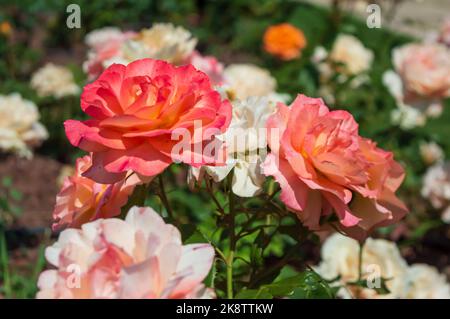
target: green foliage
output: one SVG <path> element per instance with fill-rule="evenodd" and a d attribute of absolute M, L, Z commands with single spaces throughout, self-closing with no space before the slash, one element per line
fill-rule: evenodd
<path fill-rule="evenodd" d="M 23 196 L 21 192 L 14 188 L 13 184 L 13 180 L 8 176 L 4 176 L 1 181 L 2 187 L 4 189 L 3 194 L 0 194 L 0 229 L 9 225 L 17 218 L 22 214 L 22 209 L 19 204 Z"/>
<path fill-rule="evenodd" d="M 2 295 L 6 298 L 34 298 L 37 291 L 37 280 L 39 275 L 45 266 L 44 245 L 40 245 L 37 253 L 37 257 L 36 261 L 28 266 L 28 272 L 19 272 L 13 267 L 11 267 L 4 232 L 0 227 L 0 295 Z"/>
<path fill-rule="evenodd" d="M 235 298 L 250 299 L 267 299 L 287 297 L 298 299 L 326 299 L 335 298 L 336 290 L 328 285 L 329 284 L 315 272 L 312 270 L 305 270 L 305 271 L 293 276 L 278 280 L 276 280 L 270 284 L 263 285 L 257 289 L 243 289 Z"/>

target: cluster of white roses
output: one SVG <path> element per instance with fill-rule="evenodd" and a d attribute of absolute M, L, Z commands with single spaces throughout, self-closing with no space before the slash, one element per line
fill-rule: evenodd
<path fill-rule="evenodd" d="M 232 102 L 232 118 L 229 128 L 226 133 L 218 137 L 227 145 L 227 166 L 204 166 L 200 168 L 191 167 L 188 176 L 188 184 L 193 188 L 197 180 L 200 184 L 206 174 L 212 178 L 214 182 L 219 182 L 225 179 L 232 172 L 232 192 L 241 197 L 251 197 L 261 192 L 265 179 L 260 166 L 264 160 L 267 149 L 266 123 L 269 116 L 275 112 L 277 102 L 285 102 L 290 99 L 288 95 L 275 92 L 276 82 L 268 71 L 250 64 L 233 64 L 225 69 L 225 85 L 220 86 L 218 91 Z"/>
<path fill-rule="evenodd" d="M 265 178 L 261 171 L 260 165 L 264 160 L 267 148 L 266 132 L 265 127 L 268 117 L 276 111 L 276 102 L 286 102 L 290 99 L 289 95 L 276 92 L 276 80 L 270 75 L 269 71 L 252 64 L 231 64 L 224 69 L 223 84 L 218 88 L 221 93 L 233 103 L 232 120 L 226 134 L 219 137 L 227 146 L 227 166 L 204 166 L 200 168 L 189 168 L 188 183 L 192 188 L 196 181 L 201 182 L 207 173 L 216 183 L 223 180 L 232 172 L 232 192 L 241 197 L 252 197 L 261 191 Z"/>
<path fill-rule="evenodd" d="M 0 95 L 0 151 L 9 152 L 15 152 L 21 156 L 30 157 L 32 156 L 31 148 L 37 146 L 48 137 L 47 129 L 39 122 L 39 113 L 36 105 L 31 101 L 24 99 L 19 93 L 13 93 L 8 95 Z"/>
<path fill-rule="evenodd" d="M 429 299 L 450 299 L 450 286 L 446 279 L 445 275 L 439 274 L 436 268 L 423 264 L 416 264 L 409 266 L 402 257 L 395 243 L 380 239 L 368 239 L 363 247 L 362 256 L 361 278 L 368 281 L 376 288 L 381 288 L 381 278 L 386 279 L 385 283 L 390 292 L 386 294 L 378 294 L 375 289 L 357 287 L 348 284 L 359 280 L 359 243 L 354 239 L 335 233 L 327 239 L 322 248 L 321 254 L 322 262 L 315 268 L 318 273 L 325 278 L 331 280 L 339 277 L 338 284 L 343 286 L 337 294 L 344 299 L 356 297 L 370 299 L 374 298 Z"/>

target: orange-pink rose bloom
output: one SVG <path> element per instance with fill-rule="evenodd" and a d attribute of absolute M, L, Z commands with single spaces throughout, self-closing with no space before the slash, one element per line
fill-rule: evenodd
<path fill-rule="evenodd" d="M 113 64 L 94 82 L 86 86 L 81 97 L 81 109 L 91 117 L 86 121 L 69 120 L 65 122 L 66 135 L 72 144 L 86 151 L 93 153 L 93 166 L 84 174 L 100 183 L 110 183 L 122 179 L 130 170 L 145 176 L 153 176 L 159 174 L 175 160 L 196 166 L 217 164 L 216 156 L 202 151 L 214 140 L 214 136 L 225 132 L 231 119 L 231 104 L 226 100 L 222 100 L 219 93 L 213 90 L 207 76 L 190 65 L 176 67 L 164 61 L 149 59 L 141 59 L 126 65 Z M 173 152 L 174 147 L 180 143 L 180 132 L 189 132 L 188 147 L 184 146 L 180 152 Z"/>
<path fill-rule="evenodd" d="M 214 248 L 207 243 L 183 245 L 180 232 L 174 226 L 165 223 L 163 219 L 149 207 L 132 207 L 124 221 L 116 218 L 100 219 L 83 225 L 81 229 L 67 229 L 61 232 L 57 242 L 45 250 L 46 260 L 56 268 L 43 271 L 39 277 L 37 299 L 145 299 L 179 299 L 210 298 L 214 297 L 214 292 L 204 286 L 202 282 L 210 271 L 214 258 Z"/>
<path fill-rule="evenodd" d="M 306 226 L 313 230 L 320 230 L 325 218 L 348 235 L 361 240 L 365 238 L 374 228 L 391 224 L 397 221 L 407 213 L 407 207 L 396 197 L 395 193 L 404 178 L 404 170 L 393 158 L 393 154 L 378 148 L 375 143 L 359 136 L 357 124 L 351 114 L 345 111 L 330 111 L 322 99 L 310 98 L 299 94 L 290 107 L 279 103 L 277 112 L 268 119 L 267 126 L 271 152 L 267 157 L 262 167 L 265 175 L 273 176 L 281 187 L 281 199 L 291 211 L 295 211 Z M 332 217 L 334 211 L 339 222 L 333 221 Z"/>
<path fill-rule="evenodd" d="M 81 175 L 91 166 L 91 156 L 86 156 L 77 159 L 75 171 L 73 175 L 66 178 L 61 189 L 56 198 L 56 203 L 53 215 L 55 221 L 53 225 L 53 230 L 58 230 L 65 227 L 78 228 L 85 223 L 101 218 L 108 218 L 118 216 L 122 208 L 127 202 L 136 185 L 142 182 L 135 173 L 118 182 L 113 184 L 100 184 Z"/>

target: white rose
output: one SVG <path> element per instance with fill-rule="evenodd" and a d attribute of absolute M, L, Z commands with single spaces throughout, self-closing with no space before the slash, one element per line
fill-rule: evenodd
<path fill-rule="evenodd" d="M 196 180 L 201 180 L 206 172 L 215 182 L 219 182 L 227 177 L 229 173 L 233 170 L 232 191 L 237 195 L 241 197 L 250 197 L 260 192 L 266 177 L 262 174 L 260 166 L 267 148 L 267 142 L 265 125 L 268 118 L 275 110 L 275 104 L 266 97 L 251 97 L 244 101 L 237 100 L 233 101 L 233 117 L 228 131 L 220 137 L 227 144 L 228 160 L 226 166 L 204 166 L 200 169 L 196 168 L 191 168 L 188 177 L 188 183 L 192 186 Z"/>
<path fill-rule="evenodd" d="M 37 146 L 40 142 L 49 136 L 44 126 L 38 122 L 39 118 L 39 113 L 36 106 L 33 102 L 23 99 L 17 92 L 9 95 L 0 95 L 0 149 L 4 151 L 11 151 L 16 152 L 20 155 L 30 157 L 31 155 L 30 147 Z"/>
<path fill-rule="evenodd" d="M 108 43 L 108 42 L 113 41 L 116 39 L 122 39 L 123 37 L 123 33 L 119 28 L 115 27 L 105 27 L 103 28 L 94 30 L 90 32 L 86 35 L 85 40 L 86 45 L 87 45 L 92 48 L 96 47 L 100 47 Z"/>
<path fill-rule="evenodd" d="M 423 179 L 423 183 L 421 191 L 422 196 L 428 199 L 431 203 L 434 208 L 442 210 L 442 217 L 445 222 L 450 222 L 450 162 L 439 162 L 429 168 L 425 174 Z"/>
<path fill-rule="evenodd" d="M 364 72 L 370 69 L 374 57 L 373 52 L 365 48 L 361 42 L 355 37 L 350 35 L 339 35 L 336 40 L 331 51 L 329 56 L 330 60 L 336 63 L 340 63 L 344 66 L 342 73 L 350 75 L 356 75 L 360 73 Z"/>
<path fill-rule="evenodd" d="M 444 153 L 442 149 L 439 145 L 434 142 L 430 142 L 426 143 L 422 142 L 419 147 L 420 153 L 421 156 L 424 162 L 428 165 L 430 165 L 443 159 L 444 157 Z"/>
<path fill-rule="evenodd" d="M 234 98 L 241 100 L 244 100 L 252 96 L 257 96 L 261 97 L 264 96 L 275 102 L 286 102 L 290 96 L 276 93 L 276 80 L 271 75 L 269 71 L 252 64 L 231 64 L 224 69 L 224 79 L 226 84 L 234 94 Z"/>
<path fill-rule="evenodd" d="M 375 290 L 366 288 L 362 289 L 357 296 L 360 298 L 398 298 L 404 289 L 404 283 L 403 276 L 407 269 L 407 265 L 405 261 L 401 256 L 398 249 L 394 243 L 380 239 L 374 239 L 368 238 L 363 249 L 362 279 L 373 279 L 381 277 L 387 279 L 386 284 L 390 291 L 387 295 L 378 295 Z M 327 279 L 333 279 L 340 276 L 340 284 L 344 285 L 350 282 L 354 282 L 358 280 L 359 270 L 359 245 L 357 241 L 348 237 L 335 233 L 328 238 L 323 245 L 321 251 L 322 261 L 316 269 L 320 275 Z M 341 297 L 348 298 L 355 297 L 356 288 L 347 285 L 347 288 L 340 289 L 338 293 Z M 378 274 L 375 272 L 379 270 Z"/>
<path fill-rule="evenodd" d="M 176 64 L 183 64 L 193 52 L 198 40 L 193 37 L 189 31 L 179 26 L 176 27 L 169 23 L 156 23 L 149 29 L 143 29 L 134 39 L 126 41 L 124 55 L 130 58 L 131 61 L 136 59 L 145 58 L 161 59 Z"/>
<path fill-rule="evenodd" d="M 31 87 L 37 91 L 38 95 L 42 97 L 48 96 L 52 96 L 59 98 L 66 96 L 75 95 L 79 93 L 80 89 L 74 81 L 73 74 L 68 68 L 61 66 L 56 65 L 52 63 L 47 63 L 46 65 L 38 70 L 32 75 L 31 82 Z"/>
<path fill-rule="evenodd" d="M 436 268 L 423 264 L 415 264 L 408 269 L 406 277 L 406 286 L 404 294 L 401 298 L 414 299 L 450 299 L 450 286 L 446 279 L 445 275 L 439 274 Z"/>

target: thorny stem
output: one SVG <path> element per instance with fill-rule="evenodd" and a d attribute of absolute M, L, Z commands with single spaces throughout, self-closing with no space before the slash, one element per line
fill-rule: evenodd
<path fill-rule="evenodd" d="M 275 225 L 261 225 L 254 228 L 244 232 L 240 232 L 239 238 L 242 238 L 251 234 L 257 231 L 267 229 L 265 228 L 278 227 Z"/>
<path fill-rule="evenodd" d="M 223 253 L 221 249 L 214 245 L 214 247 L 216 251 L 225 263 L 227 263 L 227 259 L 224 253 Z"/>
<path fill-rule="evenodd" d="M 219 212 L 223 215 L 225 215 L 225 212 L 223 208 L 219 202 L 214 194 L 214 191 L 210 182 L 207 178 L 205 181 L 206 188 L 209 194 L 216 206 Z"/>
<path fill-rule="evenodd" d="M 230 251 L 226 264 L 227 264 L 227 298 L 229 299 L 233 299 L 233 267 L 234 251 Z"/>

